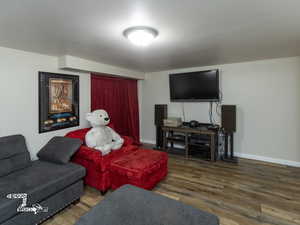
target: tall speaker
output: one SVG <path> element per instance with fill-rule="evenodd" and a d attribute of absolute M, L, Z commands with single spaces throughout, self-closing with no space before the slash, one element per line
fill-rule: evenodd
<path fill-rule="evenodd" d="M 232 133 L 236 131 L 236 105 L 222 105 L 221 112 L 222 110 L 222 128 L 223 128 L 225 132 Z"/>
<path fill-rule="evenodd" d="M 155 125 L 158 126 L 163 126 L 163 120 L 167 118 L 167 114 L 168 114 L 167 110 L 167 106 L 168 105 L 164 104 L 157 105 L 159 104 L 155 105 Z"/>
<path fill-rule="evenodd" d="M 160 105 L 155 105 L 154 115 L 154 119 L 156 127 L 156 148 L 161 149 L 163 146 L 163 132 L 161 128 L 163 125 L 163 120 L 167 118 L 168 115 L 167 106 L 166 104 L 158 104 Z"/>

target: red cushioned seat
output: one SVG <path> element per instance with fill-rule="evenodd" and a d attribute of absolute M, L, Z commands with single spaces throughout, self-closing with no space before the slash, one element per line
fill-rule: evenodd
<path fill-rule="evenodd" d="M 168 159 L 168 155 L 164 152 L 157 151 L 144 149 L 140 149 L 130 153 L 112 161 L 110 166 L 111 182 L 111 186 L 113 190 L 125 184 L 130 184 L 146 189 L 150 190 L 160 181 L 166 176 L 168 171 L 167 167 Z"/>
<path fill-rule="evenodd" d="M 91 129 L 86 127 L 85 129 L 81 129 L 70 132 L 65 135 L 68 137 L 81 139 L 84 143 L 80 148 L 74 155 L 71 160 L 73 162 L 81 165 L 86 168 L 86 177 L 84 178 L 85 184 L 86 184 L 104 192 L 111 187 L 111 179 L 110 172 L 109 168 L 112 161 L 119 158 L 124 156 L 131 152 L 138 150 L 138 146 L 134 142 L 132 138 L 126 136 L 122 136 L 124 143 L 121 149 L 113 151 L 106 155 L 102 156 L 101 152 L 95 149 L 87 147 L 85 144 L 85 137 L 86 133 Z"/>

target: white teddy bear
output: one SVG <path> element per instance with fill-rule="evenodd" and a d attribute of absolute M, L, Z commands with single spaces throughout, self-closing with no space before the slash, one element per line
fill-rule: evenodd
<path fill-rule="evenodd" d="M 86 118 L 90 123 L 92 127 L 92 129 L 85 135 L 86 144 L 88 147 L 96 149 L 102 152 L 102 155 L 105 155 L 111 152 L 111 150 L 116 150 L 121 148 L 124 142 L 124 140 L 120 137 L 121 136 L 117 133 L 111 128 L 107 126 L 109 124 L 110 120 L 108 113 L 104 110 L 96 110 L 90 113 L 87 113 Z"/>

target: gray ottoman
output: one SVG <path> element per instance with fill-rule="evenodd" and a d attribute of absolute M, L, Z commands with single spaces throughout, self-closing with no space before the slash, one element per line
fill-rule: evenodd
<path fill-rule="evenodd" d="M 125 185 L 106 197 L 104 200 L 94 207 L 86 214 L 80 218 L 76 225 L 219 225 L 219 221 L 217 217 L 211 214 L 199 210 L 191 206 L 186 205 L 180 202 L 130 185 Z"/>

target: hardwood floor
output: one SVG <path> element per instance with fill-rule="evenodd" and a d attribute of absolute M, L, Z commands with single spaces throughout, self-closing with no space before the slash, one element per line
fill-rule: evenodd
<path fill-rule="evenodd" d="M 153 191 L 166 196 L 219 216 L 222 225 L 291 225 L 300 224 L 300 168 L 291 167 L 267 163 L 251 160 L 240 159 L 239 164 L 233 164 L 222 162 L 213 163 L 199 160 L 185 160 L 183 157 L 170 155 L 169 166 L 169 173 L 166 179 L 159 184 Z M 80 203 L 72 205 L 44 223 L 42 225 L 73 225 L 78 218 L 103 199 L 99 192 L 91 188 L 86 187 L 84 196 L 81 199 Z"/>

